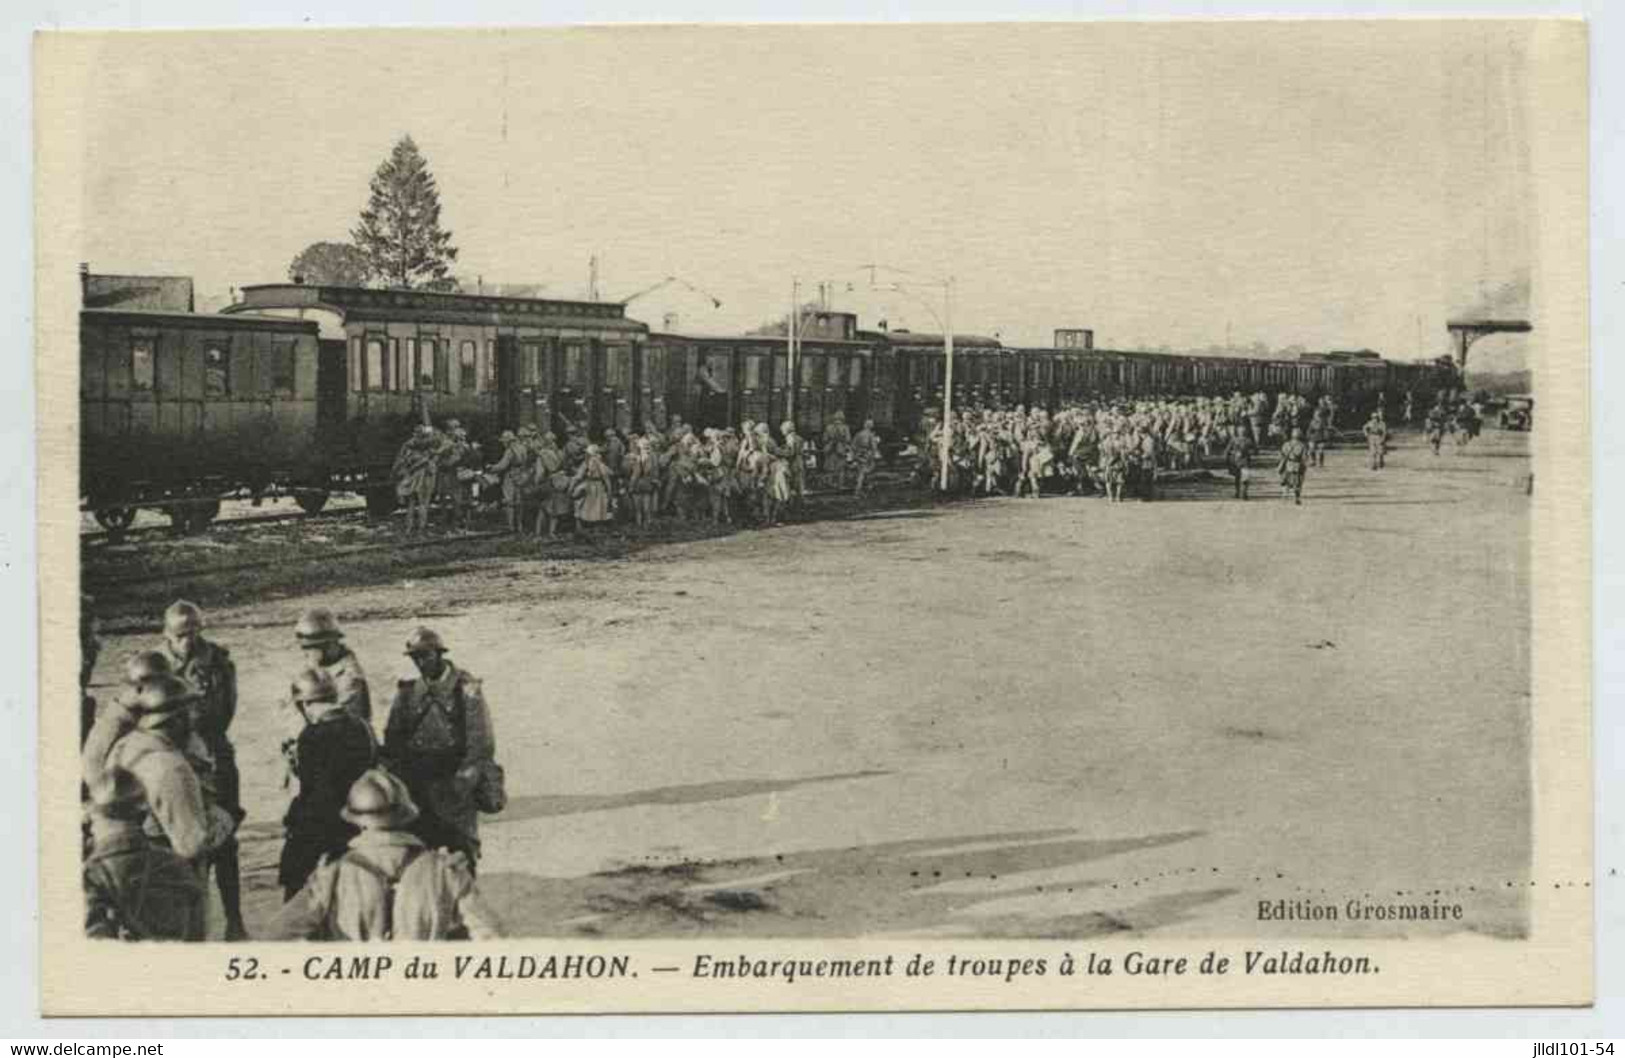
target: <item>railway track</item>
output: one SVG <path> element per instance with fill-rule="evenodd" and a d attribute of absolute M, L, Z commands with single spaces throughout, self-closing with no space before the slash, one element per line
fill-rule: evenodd
<path fill-rule="evenodd" d="M 284 511 L 267 514 L 222 519 L 212 523 L 204 533 L 210 533 L 296 521 L 346 520 L 365 517 L 367 513 L 364 507 L 325 510 L 315 513 L 300 511 Z M 176 537 L 185 535 L 170 524 L 156 524 L 113 530 L 104 529 L 80 530 L 81 544 L 102 542 L 111 543 L 122 543 L 141 538 Z"/>
<path fill-rule="evenodd" d="M 209 566 L 109 576 L 87 574 L 84 579 L 87 590 L 97 591 L 171 581 L 187 581 L 221 577 L 300 562 L 345 560 L 372 554 L 413 552 L 437 548 L 454 548 L 477 542 L 503 538 L 526 539 L 502 529 L 426 538 L 399 538 L 363 544 L 337 547 L 320 555 L 282 556 Z M 234 519 L 219 523 L 215 528 L 309 519 L 366 516 L 364 508 L 313 514 L 288 512 L 272 516 Z M 912 482 L 906 475 L 874 482 L 871 494 L 899 492 L 912 487 Z M 807 493 L 808 504 L 822 504 L 851 494 L 844 492 L 819 490 Z M 814 513 L 803 521 L 825 520 L 823 516 Z M 153 532 L 166 532 L 168 527 L 150 527 Z M 569 547 L 569 537 L 560 541 Z M 82 540 L 93 535 L 83 533 Z"/>

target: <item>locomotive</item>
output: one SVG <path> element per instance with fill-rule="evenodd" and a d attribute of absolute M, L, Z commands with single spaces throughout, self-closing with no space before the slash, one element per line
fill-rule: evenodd
<path fill-rule="evenodd" d="M 853 425 L 871 418 L 888 447 L 911 437 L 929 409 L 941 407 L 946 373 L 941 335 L 860 330 L 855 314 L 820 310 L 803 321 L 793 364 L 783 335 L 714 336 L 653 332 L 615 303 L 343 287 L 295 282 L 245 287 L 240 300 L 215 314 L 116 307 L 81 310 L 81 492 L 84 507 L 110 530 L 127 526 L 139 507 L 166 510 L 180 531 L 199 531 L 214 518 L 224 495 L 291 493 L 305 511 L 319 511 L 334 490 L 359 492 L 375 515 L 394 509 L 391 467 L 400 444 L 418 422 L 458 419 L 494 461 L 497 434 L 527 424 L 558 431 L 577 425 L 596 438 L 606 430 L 666 429 L 676 415 L 698 427 L 793 420 L 803 435 L 816 439 L 838 411 Z M 1185 356 L 1095 349 L 1088 331 L 1066 330 L 1051 348 L 1012 348 L 989 336 L 955 336 L 953 403 L 1054 408 L 1071 400 L 1258 391 L 1332 395 L 1343 406 L 1363 413 L 1384 393 L 1410 392 L 1424 407 L 1435 391 L 1460 386 L 1450 360 L 1402 365 L 1368 352 L 1305 355 L 1295 360 Z"/>

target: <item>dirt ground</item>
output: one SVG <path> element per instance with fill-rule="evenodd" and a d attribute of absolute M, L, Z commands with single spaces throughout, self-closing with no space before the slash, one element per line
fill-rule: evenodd
<path fill-rule="evenodd" d="M 856 517 L 637 549 L 606 561 L 532 553 L 482 555 L 416 576 L 409 561 L 378 582 L 336 590 L 280 588 L 265 598 L 209 599 L 211 634 L 234 651 L 242 690 L 235 735 L 249 817 L 242 834 L 251 931 L 274 914 L 283 788 L 278 702 L 300 663 L 290 629 L 305 606 L 334 607 L 383 702 L 410 667 L 401 644 L 420 621 L 446 636 L 455 662 L 485 679 L 512 803 L 484 822 L 480 885 L 516 935 L 883 935 L 1084 937 L 1127 930 L 1173 935 L 1348 936 L 1469 930 L 1500 937 L 1524 932 L 1530 857 L 1527 436 L 1491 431 L 1464 453 L 1435 458 L 1414 441 L 1391 454 L 1387 471 L 1367 471 L 1363 451 L 1341 450 L 1309 478 L 1303 507 L 1282 503 L 1264 469 L 1247 504 L 1216 483 L 1173 487 L 1162 502 L 1109 505 L 1097 499 L 991 500 L 940 506 L 876 503 Z M 1467 911 L 1461 924 L 1259 922 L 1259 900 L 1388 903 L 1447 898 Z M 108 640 L 96 681 L 110 682 L 123 655 L 151 640 L 160 608 L 143 603 Z"/>

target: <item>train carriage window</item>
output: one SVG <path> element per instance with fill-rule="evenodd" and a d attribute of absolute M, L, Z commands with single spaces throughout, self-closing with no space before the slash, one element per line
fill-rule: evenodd
<path fill-rule="evenodd" d="M 644 387 L 655 393 L 664 392 L 666 381 L 667 349 L 662 345 L 651 345 L 646 347 L 644 363 Z M 713 362 L 718 365 L 714 375 L 726 385 L 729 380 L 728 364 L 729 360 L 727 353 L 713 354 Z"/>
<path fill-rule="evenodd" d="M 131 392 L 135 395 L 152 393 L 154 389 L 155 367 L 155 338 L 135 338 L 131 344 Z"/>
<path fill-rule="evenodd" d="M 587 386 L 587 369 L 586 346 L 577 342 L 566 343 L 564 350 L 564 385 L 579 390 Z"/>
<path fill-rule="evenodd" d="M 787 360 L 787 354 L 783 353 L 773 355 L 773 379 L 772 384 L 775 388 L 784 386 L 788 377 Z"/>
<path fill-rule="evenodd" d="M 392 337 L 388 341 L 388 351 L 385 364 L 386 381 L 383 388 L 399 391 L 401 387 L 400 382 L 400 367 L 402 356 L 400 339 Z"/>
<path fill-rule="evenodd" d="M 488 338 L 485 343 L 485 356 L 480 375 L 482 391 L 491 391 L 496 389 L 497 353 L 497 340 Z"/>
<path fill-rule="evenodd" d="M 459 390 L 464 393 L 475 393 L 478 388 L 477 342 L 471 340 L 465 340 L 461 343 L 459 367 Z"/>
<path fill-rule="evenodd" d="M 810 388 L 823 388 L 827 383 L 829 369 L 832 364 L 839 366 L 841 358 L 833 356 L 828 357 L 817 355 L 807 357 L 803 362 L 802 375 L 802 386 Z"/>
<path fill-rule="evenodd" d="M 435 343 L 433 363 L 434 368 L 433 385 L 436 392 L 452 393 L 451 356 L 451 340 Z"/>
<path fill-rule="evenodd" d="M 724 350 L 716 352 L 709 352 L 704 355 L 704 360 L 710 380 L 710 385 L 714 392 L 725 393 L 731 389 L 732 383 L 730 366 L 731 362 L 730 354 Z"/>
<path fill-rule="evenodd" d="M 349 341 L 348 364 L 348 373 L 349 391 L 353 393 L 362 391 L 361 372 L 361 338 L 352 336 Z"/>
<path fill-rule="evenodd" d="M 274 342 L 268 354 L 268 362 L 262 378 L 267 388 L 267 392 L 274 396 L 290 398 L 295 395 L 296 385 L 296 357 L 295 344 L 290 341 Z"/>
<path fill-rule="evenodd" d="M 528 388 L 537 386 L 539 379 L 539 365 L 541 354 L 541 348 L 538 342 L 523 342 L 519 359 L 519 386 Z"/>
<path fill-rule="evenodd" d="M 227 397 L 231 391 L 229 346 L 223 342 L 210 342 L 205 347 L 203 354 L 204 378 L 204 399 L 219 399 Z"/>
<path fill-rule="evenodd" d="M 386 389 L 384 343 L 382 339 L 367 339 L 365 363 L 365 388 L 370 391 L 382 391 Z"/>
<path fill-rule="evenodd" d="M 434 384 L 433 366 L 435 358 L 436 339 L 429 337 L 419 339 L 413 362 L 413 384 L 415 389 L 432 389 Z"/>
<path fill-rule="evenodd" d="M 631 387 L 631 354 L 628 346 L 618 344 L 606 346 L 604 360 L 605 367 L 604 385 L 608 388 L 623 392 Z"/>
<path fill-rule="evenodd" d="M 745 358 L 745 378 L 744 387 L 748 390 L 756 390 L 761 388 L 762 382 L 761 377 L 762 373 L 763 357 L 759 355 L 750 355 Z"/>
<path fill-rule="evenodd" d="M 392 376 L 393 389 L 398 393 L 410 389 L 410 381 L 413 376 L 412 366 L 417 357 L 417 340 L 413 338 L 406 338 L 396 348 Z"/>
<path fill-rule="evenodd" d="M 861 357 L 855 356 L 850 359 L 850 372 L 848 378 L 848 385 L 852 388 L 859 388 L 863 384 L 864 370 L 864 362 Z"/>

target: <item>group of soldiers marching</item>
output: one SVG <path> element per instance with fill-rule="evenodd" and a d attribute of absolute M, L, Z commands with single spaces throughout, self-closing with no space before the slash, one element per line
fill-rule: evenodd
<path fill-rule="evenodd" d="M 921 477 L 937 475 L 945 443 L 949 449 L 949 490 L 961 493 L 1039 497 L 1046 485 L 1076 494 L 1095 492 L 1116 503 L 1131 494 L 1154 500 L 1159 476 L 1197 468 L 1220 457 L 1233 479 L 1236 498 L 1247 499 L 1253 462 L 1265 444 L 1275 448 L 1284 494 L 1301 502 L 1303 478 L 1309 467 L 1324 464 L 1325 451 L 1335 442 L 1338 408 L 1328 395 L 1314 402 L 1292 393 L 1278 393 L 1273 406 L 1265 393 L 1229 397 L 1187 396 L 1121 401 L 1095 401 L 1065 404 L 1053 414 L 1042 408 L 993 409 L 974 406 L 957 414 L 947 436 L 934 416 L 927 416 L 914 442 Z"/>
<path fill-rule="evenodd" d="M 480 852 L 478 816 L 501 810 L 507 798 L 482 683 L 450 660 L 448 646 L 433 629 L 417 628 L 404 644 L 417 675 L 398 682 L 380 733 L 375 725 L 371 687 L 334 614 L 317 608 L 302 615 L 292 637 L 303 658 L 279 715 L 287 730 L 281 746 L 289 797 L 277 874 L 284 900 L 268 939 L 422 939 L 500 936 L 500 926 L 480 897 L 474 878 Z M 246 940 L 236 831 L 245 817 L 231 728 L 238 711 L 237 673 L 230 651 L 205 636 L 201 608 L 182 599 L 165 611 L 162 642 L 125 659 L 120 690 L 101 705 L 86 692 L 100 646 L 86 599 L 82 627 L 81 787 L 85 819 L 84 883 L 87 935 L 104 939 L 204 940 L 210 875 L 220 893 L 226 940 Z"/>
<path fill-rule="evenodd" d="M 1424 424 L 1424 432 L 1431 450 L 1435 456 L 1439 455 L 1446 436 L 1450 436 L 1459 452 L 1480 434 L 1482 423 L 1482 417 L 1477 408 L 1465 398 L 1449 401 L 1442 394 L 1427 413 Z"/>
<path fill-rule="evenodd" d="M 688 522 L 708 519 L 714 524 L 777 525 L 786 509 L 805 501 L 810 480 L 819 473 L 827 487 L 864 496 L 881 458 L 880 439 L 870 419 L 854 434 L 837 411 L 816 445 L 801 435 L 791 421 L 783 422 L 776 437 L 769 424 L 745 420 L 737 431 L 731 427 L 698 429 L 674 415 L 667 430 L 647 422 L 642 433 L 607 429 L 601 442 L 592 442 L 578 425 L 568 423 L 562 444 L 552 431 L 528 425 L 501 433 L 497 458 L 486 464 L 458 421 L 449 419 L 443 429 L 421 424 L 401 448 L 394 467 L 397 494 L 408 506 L 409 531 L 427 530 L 431 507 L 437 498 L 445 501 L 452 524 L 466 524 L 477 498 L 487 490 L 499 496 L 507 530 L 554 537 L 567 518 L 581 535 L 620 521 L 644 530 L 665 514 Z"/>

